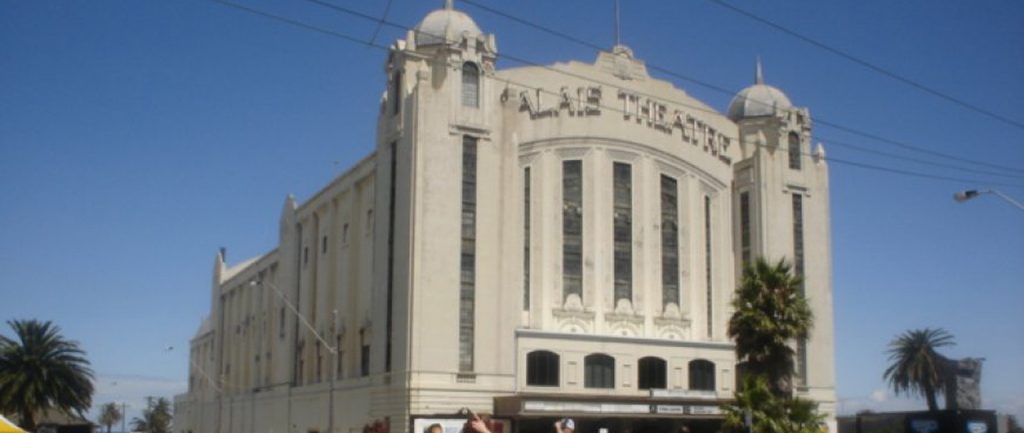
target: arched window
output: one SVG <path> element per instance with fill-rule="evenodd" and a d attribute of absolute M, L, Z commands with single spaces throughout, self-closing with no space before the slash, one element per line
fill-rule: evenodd
<path fill-rule="evenodd" d="M 790 132 L 788 139 L 788 145 L 789 167 L 790 169 L 799 170 L 801 169 L 801 149 L 799 135 L 795 132 Z"/>
<path fill-rule="evenodd" d="M 667 364 L 665 360 L 657 357 L 644 357 L 639 360 L 638 365 L 638 376 L 637 380 L 639 389 L 663 389 L 667 388 Z"/>
<path fill-rule="evenodd" d="M 700 359 L 689 362 L 689 389 L 694 390 L 715 391 L 715 364 L 709 361 Z"/>
<path fill-rule="evenodd" d="M 400 69 L 393 75 L 391 91 L 392 114 L 396 115 L 400 112 L 401 108 L 402 86 L 402 73 Z"/>
<path fill-rule="evenodd" d="M 479 68 L 473 63 L 467 62 L 462 65 L 462 106 L 475 108 L 479 107 L 479 93 L 480 79 Z"/>
<path fill-rule="evenodd" d="M 584 357 L 585 371 L 585 387 L 590 388 L 615 388 L 615 362 L 613 357 L 603 354 L 592 354 Z"/>
<path fill-rule="evenodd" d="M 533 386 L 559 386 L 559 368 L 560 360 L 558 355 L 549 351 L 534 351 L 527 354 L 527 384 Z"/>

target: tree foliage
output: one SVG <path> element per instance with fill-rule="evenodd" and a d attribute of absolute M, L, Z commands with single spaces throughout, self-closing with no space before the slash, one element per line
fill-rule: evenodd
<path fill-rule="evenodd" d="M 907 331 L 890 342 L 888 352 L 890 365 L 885 371 L 883 377 L 890 385 L 896 394 L 919 395 L 925 397 L 930 411 L 938 410 L 936 394 L 944 388 L 949 370 L 949 360 L 936 352 L 937 348 L 955 345 L 953 336 L 941 328 L 937 329 L 926 328 Z"/>
<path fill-rule="evenodd" d="M 727 405 L 724 409 L 726 414 L 725 427 L 733 431 L 746 431 L 745 417 L 748 412 L 751 414 L 752 428 L 754 432 L 763 433 L 820 433 L 824 415 L 817 414 L 817 403 L 799 398 L 789 398 L 775 393 L 764 376 L 749 375 L 744 378 L 741 389 L 736 392 L 736 398 L 733 404 Z"/>
<path fill-rule="evenodd" d="M 143 410 L 141 417 L 137 417 L 132 420 L 132 427 L 133 431 L 149 433 L 171 433 L 171 422 L 172 418 L 170 402 L 165 398 L 147 397 L 147 408 Z"/>
<path fill-rule="evenodd" d="M 35 430 L 38 418 L 42 412 L 48 409 L 55 409 L 66 412 L 74 412 L 81 416 L 91 405 L 94 389 L 92 371 L 83 351 L 76 342 L 65 339 L 61 334 L 60 328 L 48 321 L 42 322 L 35 320 L 14 320 L 6 322 L 14 332 L 14 339 L 0 335 L 0 412 L 18 414 L 21 418 L 21 425 L 29 431 Z"/>
<path fill-rule="evenodd" d="M 734 311 L 728 325 L 728 334 L 736 343 L 737 358 L 743 362 L 746 373 L 765 377 L 773 391 L 779 394 L 788 394 L 791 390 L 791 379 L 795 368 L 793 342 L 798 339 L 806 338 L 813 325 L 813 314 L 801 290 L 802 278 L 792 274 L 790 266 L 782 259 L 773 265 L 760 257 L 746 268 L 732 303 Z"/>
<path fill-rule="evenodd" d="M 802 292 L 802 277 L 792 274 L 790 267 L 783 259 L 772 265 L 762 258 L 758 258 L 746 268 L 732 303 L 734 311 L 728 325 L 728 334 L 736 343 L 737 358 L 743 362 L 743 367 L 737 371 L 741 381 L 736 392 L 736 400 L 724 408 L 726 414 L 725 427 L 736 432 L 746 432 L 746 414 L 750 413 L 753 431 L 759 433 L 819 433 L 824 417 L 817 413 L 817 403 L 792 396 L 792 379 L 795 363 L 794 342 L 806 338 L 813 325 L 813 314 Z"/>
<path fill-rule="evenodd" d="M 98 423 L 106 427 L 108 433 L 110 433 L 112 426 L 123 419 L 123 415 L 119 407 L 115 403 L 111 402 L 101 406 L 100 414 L 98 419 Z"/>

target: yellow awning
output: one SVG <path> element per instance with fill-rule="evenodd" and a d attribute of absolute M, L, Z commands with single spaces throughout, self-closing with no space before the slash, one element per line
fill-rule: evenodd
<path fill-rule="evenodd" d="M 7 419 L 2 415 L 0 415 L 0 433 L 27 433 L 26 431 L 20 428 L 13 423 Z"/>

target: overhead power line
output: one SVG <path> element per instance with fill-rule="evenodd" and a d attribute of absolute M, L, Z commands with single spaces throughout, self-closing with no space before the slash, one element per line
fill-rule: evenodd
<path fill-rule="evenodd" d="M 888 167 L 867 163 L 831 157 L 821 157 L 827 161 L 867 169 L 914 177 L 962 183 L 985 185 L 1004 186 L 1024 189 L 1024 184 L 993 182 L 987 180 L 946 176 Z M 304 29 L 339 38 L 360 45 L 368 45 L 375 48 L 387 51 L 388 47 L 352 36 L 314 26 L 282 16 L 261 11 L 226 0 L 209 0 L 214 2 L 285 23 Z M 380 22 L 386 25 L 412 30 L 414 29 L 390 22 L 381 18 L 375 17 L 335 5 L 318 0 L 306 0 L 311 2 L 324 5 L 330 8 L 367 19 Z M 549 94 L 553 96 L 558 96 L 557 92 L 505 79 L 509 84 Z M 766 147 L 767 145 L 745 141 L 741 137 L 725 136 L 739 143 L 746 143 L 760 147 Z M 605 105 L 599 105 L 600 109 L 627 114 L 625 110 Z M 426 32 L 418 31 L 422 34 L 444 39 L 446 35 L 434 35 Z M 585 77 L 572 74 L 580 79 L 589 80 L 596 83 L 601 83 Z M 806 152 L 799 152 L 803 155 L 818 158 L 814 154 Z M 552 69 L 557 72 L 565 72 Z"/>
<path fill-rule="evenodd" d="M 883 67 L 833 47 L 803 34 L 790 29 L 782 25 L 759 16 L 749 11 L 731 4 L 723 0 L 707 0 L 727 9 L 768 26 L 795 38 L 888 77 L 907 85 L 960 106 L 1000 121 L 1024 131 L 1024 123 L 999 114 L 987 109 L 953 96 L 891 71 Z"/>
<path fill-rule="evenodd" d="M 816 123 L 876 141 L 941 158 L 968 164 L 1024 174 L 1024 169 L 1017 167 L 1011 167 L 932 150 L 927 148 L 884 137 L 877 134 L 844 125 L 823 118 L 815 117 Z M 461 0 L 461 3 L 468 4 L 495 15 L 576 44 L 597 50 L 606 50 L 602 46 L 511 14 L 480 3 L 474 0 Z M 735 95 L 736 91 L 702 80 L 687 75 L 657 64 L 646 62 L 647 68 L 680 79 L 684 80 L 729 96 Z M 764 102 L 753 99 L 749 101 L 758 104 L 765 104 Z M 510 57 L 503 53 L 503 57 Z"/>

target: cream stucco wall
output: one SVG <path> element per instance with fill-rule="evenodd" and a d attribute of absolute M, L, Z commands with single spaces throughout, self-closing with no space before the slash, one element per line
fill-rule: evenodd
<path fill-rule="evenodd" d="M 835 403 L 827 166 L 810 151 L 810 116 L 805 109 L 779 109 L 773 115 L 732 121 L 668 82 L 649 77 L 644 64 L 623 47 L 599 54 L 595 62 L 495 70 L 496 47 L 493 35 L 450 34 L 451 44 L 418 46 L 415 33 L 393 45 L 386 64 L 388 95 L 381 101 L 376 151 L 300 205 L 289 196 L 281 210 L 279 247 L 263 256 L 228 268 L 221 253 L 215 259 L 210 315 L 193 340 L 189 392 L 175 399 L 176 430 L 184 432 L 354 432 L 375 421 L 389 420 L 391 432 L 407 432 L 412 416 L 455 413 L 461 407 L 493 413 L 495 397 L 533 394 L 642 398 L 650 393 L 636 388 L 638 358 L 654 355 L 667 361 L 669 390 L 688 390 L 688 362 L 702 358 L 715 364 L 715 398 L 728 399 L 734 390 L 736 358 L 726 332 L 732 294 L 740 271 L 738 193 L 753 192 L 754 255 L 789 259 L 794 251 L 791 195 L 804 194 L 806 288 L 817 322 L 808 344 L 808 378 L 799 391 L 831 411 Z M 459 322 L 462 219 L 462 144 L 465 136 L 477 138 L 473 370 L 460 372 Z M 562 162 L 583 161 L 583 297 L 564 296 L 562 285 Z M 632 166 L 632 299 L 616 302 L 613 295 L 612 164 L 624 161 Z M 667 305 L 662 298 L 660 179 L 664 174 L 678 181 L 680 305 Z M 537 387 L 526 384 L 526 355 L 537 349 L 559 354 L 559 386 Z M 615 387 L 596 390 L 583 385 L 584 357 L 595 352 L 615 357 Z M 479 108 L 462 106 L 462 66 L 469 61 L 481 69 Z M 529 304 L 524 306 L 524 173 L 530 170 Z M 804 156 L 799 172 L 788 168 L 784 140 L 790 130 L 801 133 Z M 711 233 L 705 230 L 704 197 L 711 198 Z M 365 344 L 369 349 L 368 372 L 360 368 Z M 704 242 L 711 236 L 710 258 Z"/>

